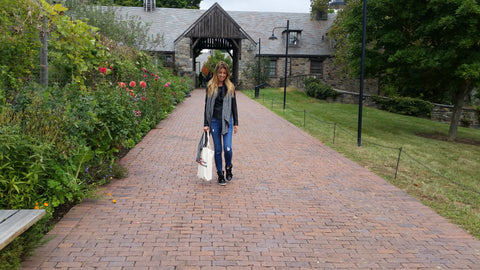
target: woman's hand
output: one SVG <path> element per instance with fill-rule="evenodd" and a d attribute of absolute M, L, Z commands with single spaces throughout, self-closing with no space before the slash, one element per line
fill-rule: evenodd
<path fill-rule="evenodd" d="M 204 130 L 205 132 L 209 132 L 210 128 L 208 126 L 204 126 Z"/>
<path fill-rule="evenodd" d="M 238 131 L 238 126 L 234 126 L 234 133 L 235 135 Z"/>

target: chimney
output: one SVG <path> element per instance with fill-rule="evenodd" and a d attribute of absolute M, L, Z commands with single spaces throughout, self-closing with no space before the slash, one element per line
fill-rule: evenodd
<path fill-rule="evenodd" d="M 144 11 L 149 12 L 149 11 L 153 11 L 155 9 L 156 5 L 156 1 L 154 0 L 143 0 L 143 3 Z"/>

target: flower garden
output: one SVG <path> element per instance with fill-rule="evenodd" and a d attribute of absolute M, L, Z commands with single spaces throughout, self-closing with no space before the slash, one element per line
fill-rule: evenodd
<path fill-rule="evenodd" d="M 63 210 L 94 194 L 97 187 L 122 176 L 129 172 L 116 163 L 122 155 L 137 144 L 149 130 L 153 128 L 189 95 L 192 83 L 190 79 L 177 76 L 174 70 L 164 68 L 161 62 L 157 64 L 149 54 L 117 43 L 98 34 L 97 29 L 79 20 L 74 20 L 63 14 L 64 8 L 60 5 L 52 6 L 43 1 L 40 7 L 37 1 L 21 0 L 21 6 L 16 1 L 0 0 L 0 4 L 5 10 L 21 8 L 15 13 L 6 12 L 0 15 L 2 21 L 0 51 L 2 57 L 0 64 L 0 209 L 47 209 L 47 216 L 19 237 L 0 252 L 1 269 L 13 269 L 18 267 L 21 259 L 43 236 Z M 44 30 L 43 26 L 36 23 L 45 13 L 48 18 L 48 87 L 38 83 L 39 56 L 42 45 L 38 38 Z"/>

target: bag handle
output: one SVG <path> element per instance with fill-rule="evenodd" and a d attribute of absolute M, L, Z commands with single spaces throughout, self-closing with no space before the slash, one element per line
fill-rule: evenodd
<path fill-rule="evenodd" d="M 206 130 L 205 132 L 204 130 L 203 139 L 204 137 L 204 142 L 203 147 L 207 147 L 208 143 L 208 139 L 209 135 Z"/>

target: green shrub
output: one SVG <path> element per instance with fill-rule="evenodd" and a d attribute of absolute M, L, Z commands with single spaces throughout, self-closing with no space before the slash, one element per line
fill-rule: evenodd
<path fill-rule="evenodd" d="M 0 15 L 0 88 L 4 88 L 8 97 L 13 94 L 18 87 L 29 81 L 32 74 L 32 70 L 38 68 L 39 61 L 38 55 L 41 45 L 39 37 L 38 23 L 42 22 L 39 7 L 37 1 L 31 0 L 20 0 L 16 1 L 6 0 L 0 0 L 1 11 Z"/>
<path fill-rule="evenodd" d="M 26 231 L 16 238 L 0 251 L 0 270 L 7 270 L 18 269 L 23 259 L 27 256 L 33 251 L 35 247 L 42 239 L 44 235 L 48 230 L 48 219 L 52 216 L 48 215 L 45 216 Z"/>
<path fill-rule="evenodd" d="M 335 98 L 339 95 L 339 93 L 335 91 L 334 91 L 332 87 L 321 83 L 318 83 L 314 81 L 311 81 L 306 87 L 306 94 L 311 97 L 313 97 L 319 99 L 326 99 L 330 97 Z"/>
<path fill-rule="evenodd" d="M 319 84 L 322 82 L 318 79 L 313 77 L 309 77 L 305 79 L 304 82 L 305 88 L 309 86 L 308 85 L 311 83 L 315 83 L 314 82 Z"/>
<path fill-rule="evenodd" d="M 382 98 L 384 97 L 373 96 L 372 99 L 377 104 L 380 109 L 395 113 L 406 115 L 415 116 L 425 116 L 430 117 L 434 106 L 431 102 L 426 101 L 416 98 L 404 97 Z"/>
<path fill-rule="evenodd" d="M 62 8 L 57 6 L 47 8 L 50 18 L 52 31 L 49 46 L 49 63 L 50 75 L 57 74 L 62 80 L 49 80 L 50 86 L 46 88 L 23 78 L 39 67 L 28 63 L 38 63 L 37 46 L 20 39 L 1 39 L 0 51 L 6 52 L 9 47 L 35 52 L 34 57 L 27 53 L 17 54 L 25 61 L 0 61 L 0 209 L 33 209 L 36 204 L 47 210 L 47 217 L 16 239 L 0 252 L 0 269 L 15 269 L 26 252 L 41 239 L 55 210 L 66 205 L 72 205 L 90 195 L 95 186 L 109 182 L 112 178 L 122 178 L 128 172 L 116 162 L 120 151 L 133 147 L 190 93 L 190 79 L 174 76 L 171 71 L 156 65 L 148 54 L 119 44 L 95 34 L 96 30 L 83 23 L 61 16 Z M 38 41 L 38 32 L 32 31 L 34 39 Z M 131 81 L 136 81 L 136 87 L 128 86 Z M 2 25 L 0 29 L 8 32 L 9 28 Z M 0 21 L 11 23 L 0 15 Z M 140 81 L 145 82 L 145 87 L 141 87 Z"/>

